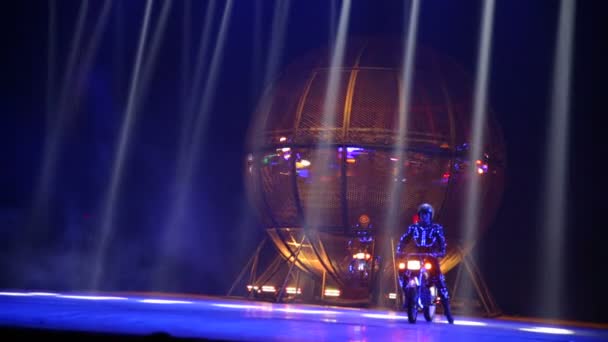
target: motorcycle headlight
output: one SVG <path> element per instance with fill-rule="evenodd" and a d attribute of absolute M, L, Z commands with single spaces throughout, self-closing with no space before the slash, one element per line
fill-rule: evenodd
<path fill-rule="evenodd" d="M 264 285 L 263 287 L 262 285 L 262 292 L 277 292 L 276 288 L 273 286 Z"/>
<path fill-rule="evenodd" d="M 418 260 L 408 260 L 407 263 L 407 269 L 410 270 L 419 270 L 421 267 L 420 261 Z"/>

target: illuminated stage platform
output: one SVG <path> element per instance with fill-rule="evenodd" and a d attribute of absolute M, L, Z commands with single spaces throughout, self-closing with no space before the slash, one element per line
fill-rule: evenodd
<path fill-rule="evenodd" d="M 112 293 L 96 294 L 7 291 L 0 292 L 0 337 L 4 340 L 27 337 L 44 338 L 51 336 L 76 338 L 80 340 L 129 340 L 136 339 L 233 341 L 477 341 L 608 341 L 608 325 L 544 324 L 521 320 L 501 319 L 487 319 L 456 317 L 455 325 L 449 325 L 442 316 L 437 316 L 434 322 L 419 321 L 415 324 L 409 324 L 405 313 L 379 310 L 308 305 L 279 304 L 215 297 L 141 293 Z"/>

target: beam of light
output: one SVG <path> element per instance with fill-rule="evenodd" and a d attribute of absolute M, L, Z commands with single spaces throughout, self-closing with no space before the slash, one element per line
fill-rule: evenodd
<path fill-rule="evenodd" d="M 327 150 L 323 145 L 331 146 L 333 141 L 332 132 L 336 125 L 337 110 L 338 88 L 341 80 L 345 46 L 350 14 L 351 0 L 346 0 L 342 2 L 338 24 L 338 30 L 331 54 L 331 59 L 328 71 L 327 87 L 324 95 L 324 99 L 321 113 L 322 117 L 320 129 L 328 131 L 329 141 L 322 141 L 325 139 L 320 138 L 314 151 L 313 163 L 321 173 L 328 172 L 329 160 L 323 157 Z M 313 201 L 316 201 L 315 196 L 309 196 L 306 205 L 307 209 L 305 223 L 308 227 L 314 231 L 318 229 L 323 219 L 320 212 L 319 206 L 315 206 Z M 319 182 L 321 177 L 317 177 L 315 182 L 312 185 L 312 193 L 319 193 L 323 185 Z M 329 154 L 334 156 L 334 152 Z"/>
<path fill-rule="evenodd" d="M 157 60 L 158 51 L 161 43 L 166 32 L 165 28 L 166 26 L 168 16 L 170 12 L 172 1 L 164 1 L 159 16 L 158 22 L 151 36 L 151 41 L 149 45 L 148 51 L 145 57 L 141 71 L 141 81 L 139 81 L 140 87 L 136 95 L 136 99 L 140 101 L 144 98 L 150 83 L 150 78 L 152 77 L 154 68 Z"/>
<path fill-rule="evenodd" d="M 474 103 L 473 114 L 471 125 L 471 148 L 468 157 L 469 162 L 467 190 L 465 200 L 465 212 L 463 218 L 462 226 L 464 230 L 464 239 L 465 249 L 473 245 L 478 237 L 478 233 L 480 220 L 480 205 L 481 201 L 480 196 L 481 179 L 475 171 L 476 160 L 480 157 L 483 152 L 487 105 L 487 96 L 488 80 L 491 52 L 491 36 L 493 27 L 494 5 L 494 0 L 485 0 L 483 7 L 482 20 L 478 50 L 477 71 L 475 83 Z M 463 291 L 465 296 L 468 296 L 473 290 L 471 282 L 463 282 Z M 465 311 L 471 309 L 465 306 Z"/>
<path fill-rule="evenodd" d="M 183 120 L 181 126 L 179 135 L 180 139 L 178 147 L 177 170 L 177 180 L 178 184 L 187 162 L 188 152 L 188 142 L 192 139 L 191 134 L 192 126 L 201 88 L 202 79 L 204 74 L 203 69 L 207 55 L 207 52 L 212 29 L 213 20 L 215 11 L 215 0 L 208 1 L 205 13 L 204 26 L 201 34 L 197 52 L 195 59 L 196 63 L 194 68 L 192 85 L 190 88 L 185 84 L 182 85 L 186 93 L 185 106 Z M 187 50 L 183 52 L 189 55 L 191 51 Z"/>
<path fill-rule="evenodd" d="M 323 103 L 321 107 L 321 120 L 318 140 L 313 151 L 312 163 L 315 167 L 315 176 L 310 188 L 310 195 L 304 201 L 305 212 L 304 217 L 304 233 L 303 238 L 316 235 L 325 217 L 322 218 L 321 205 L 315 205 L 318 200 L 318 196 L 323 191 L 324 185 L 322 181 L 324 175 L 333 172 L 329 167 L 330 159 L 337 152 L 332 145 L 335 140 L 333 135 L 338 133 L 336 119 L 338 115 L 337 111 L 338 107 L 337 101 L 343 70 L 345 50 L 351 4 L 351 0 L 343 0 L 341 8 L 336 39 L 331 50 L 331 58 L 327 78 L 327 86 L 325 90 Z M 329 273 L 339 285 L 342 281 L 334 276 L 336 272 L 334 264 L 330 261 L 325 262 L 320 258 L 321 263 L 328 268 Z M 320 255 L 325 255 L 323 244 L 319 245 Z M 325 131 L 327 136 L 323 137 Z"/>
<path fill-rule="evenodd" d="M 105 1 L 98 18 L 95 24 L 87 46 L 83 51 L 84 51 L 83 57 L 81 59 L 77 76 L 73 84 L 77 92 L 84 88 L 83 85 L 85 78 L 89 75 L 89 71 L 93 62 L 100 44 L 101 37 L 108 23 L 112 2 L 110 0 Z M 70 93 L 70 102 L 64 106 L 63 110 L 73 110 L 78 107 L 79 102 L 81 98 L 78 93 Z"/>
<path fill-rule="evenodd" d="M 78 55 L 82 50 L 80 46 L 84 29 L 85 22 L 88 9 L 89 0 L 85 0 L 80 8 L 72 45 L 68 59 L 60 93 L 60 106 L 59 104 L 60 116 L 65 109 L 65 102 L 69 100 L 72 96 L 68 88 L 73 84 L 72 80 L 75 67 L 76 67 Z"/>
<path fill-rule="evenodd" d="M 329 166 L 331 156 L 336 156 L 336 149 L 332 146 L 335 139 L 333 135 L 338 133 L 336 118 L 338 114 L 337 99 L 343 71 L 344 61 L 344 52 L 346 45 L 346 37 L 350 14 L 351 0 L 344 0 L 340 9 L 340 18 L 338 22 L 338 32 L 333 45 L 330 49 L 331 57 L 329 66 L 323 103 L 321 107 L 321 123 L 319 127 L 319 136 L 312 154 L 313 154 L 312 162 L 315 168 L 312 184 L 310 186 L 310 194 L 304 200 L 304 232 L 303 239 L 317 234 L 323 220 L 320 205 L 315 205 L 324 187 L 322 180 L 324 176 L 332 172 Z M 321 257 L 321 262 L 338 284 L 342 282 L 339 278 L 333 277 L 336 273 L 334 263 L 327 259 L 325 263 Z M 325 255 L 323 244 L 318 246 L 320 255 Z M 326 137 L 322 136 L 327 133 Z"/>
<path fill-rule="evenodd" d="M 193 304 L 193 302 L 191 301 L 174 300 L 156 299 L 144 299 L 138 301 L 142 303 L 155 304 Z"/>
<path fill-rule="evenodd" d="M 49 133 L 45 143 L 45 147 L 40 176 L 39 174 L 37 193 L 33 205 L 33 219 L 46 217 L 51 185 L 55 177 L 56 165 L 59 159 L 60 150 L 65 131 L 65 127 L 75 113 L 82 98 L 80 94 L 84 88 L 83 83 L 85 78 L 88 74 L 95 56 L 100 44 L 101 37 L 107 25 L 111 7 L 111 1 L 105 1 L 87 44 L 85 48 L 81 48 L 83 21 L 86 16 L 87 6 L 83 5 L 80 11 L 77 26 L 65 75 L 58 105 L 56 109 L 50 107 L 46 117 L 53 121 L 47 125 Z M 28 227 L 27 236 L 33 232 L 29 229 L 35 229 L 36 225 Z M 73 73 L 78 63 L 78 71 L 74 77 Z M 78 58 L 77 50 L 80 54 L 80 58 Z M 54 73 L 49 72 L 49 77 Z M 52 112 L 57 109 L 57 113 Z"/>
<path fill-rule="evenodd" d="M 543 327 L 534 327 L 530 328 L 519 328 L 518 330 L 529 332 L 541 333 L 550 334 L 571 335 L 575 333 L 574 331 L 566 329 L 559 328 Z"/>
<path fill-rule="evenodd" d="M 211 107 L 215 96 L 216 86 L 223 58 L 224 48 L 232 11 L 233 1 L 229 0 L 226 3 L 222 17 L 219 31 L 204 88 L 200 106 L 196 115 L 189 141 L 184 150 L 188 152 L 182 163 L 178 160 L 177 190 L 177 194 L 172 204 L 171 210 L 168 217 L 166 228 L 163 233 L 161 240 L 165 249 L 165 253 L 172 252 L 177 247 L 180 236 L 177 232 L 180 227 L 180 220 L 183 218 L 189 195 L 193 176 L 200 158 L 200 147 L 209 118 L 209 111 Z M 163 258 L 159 267 L 159 279 L 166 279 L 164 272 L 168 269 L 167 264 L 170 260 Z"/>
<path fill-rule="evenodd" d="M 48 130 L 48 134 L 45 140 L 45 149 L 41 167 L 41 171 L 38 177 L 37 193 L 33 205 L 35 216 L 41 214 L 41 210 L 47 203 L 50 191 L 50 187 L 53 182 L 58 157 L 58 153 L 64 133 L 64 128 L 67 117 L 65 103 L 69 97 L 68 86 L 73 83 L 72 80 L 77 57 L 77 53 L 81 51 L 81 40 L 88 8 L 89 2 L 86 0 L 81 3 L 79 10 L 77 22 L 74 31 L 74 35 L 72 39 L 70 51 L 66 66 L 61 89 L 58 95 L 59 99 L 57 108 L 53 108 L 47 113 L 47 117 L 51 118 L 52 123 Z M 55 4 L 54 2 L 50 10 L 54 13 Z M 46 213 L 42 215 L 44 217 Z"/>
<path fill-rule="evenodd" d="M 336 35 L 336 22 L 335 18 L 337 17 L 337 0 L 330 0 L 329 22 L 329 33 L 328 37 L 330 46 L 335 41 Z"/>
<path fill-rule="evenodd" d="M 109 19 L 112 2 L 110 0 L 105 1 L 98 18 L 94 26 L 93 31 L 89 38 L 88 43 L 83 51 L 82 57 L 79 61 L 78 71 L 72 84 L 73 91 L 69 93 L 69 100 L 66 100 L 60 110 L 62 110 L 66 123 L 72 113 L 76 111 L 83 97 L 79 95 L 85 87 L 84 84 L 88 76 L 100 45 L 102 35 L 108 23 Z"/>
<path fill-rule="evenodd" d="M 215 47 L 204 87 L 200 106 L 197 112 L 195 103 L 200 91 L 203 73 L 203 66 L 211 31 L 211 25 L 213 21 L 214 1 L 208 4 L 205 23 L 197 56 L 197 63 L 195 67 L 193 87 L 190 96 L 191 102 L 187 111 L 199 115 L 183 122 L 178 162 L 177 182 L 179 191 L 174 202 L 172 213 L 165 235 L 170 235 L 169 231 L 181 218 L 187 197 L 187 192 L 186 188 L 190 187 L 191 178 L 196 164 L 200 141 L 208 118 L 208 114 L 215 92 L 215 88 L 224 50 L 225 38 L 229 24 L 232 5 L 232 1 L 228 1 L 225 6 Z"/>
<path fill-rule="evenodd" d="M 52 113 L 55 102 L 53 98 L 55 95 L 53 90 L 55 85 L 55 80 L 56 38 L 56 4 L 55 0 L 49 0 L 48 26 L 47 29 L 48 30 L 47 53 L 47 71 L 46 94 L 46 110 L 47 122 L 46 129 L 51 131 L 53 119 Z"/>
<path fill-rule="evenodd" d="M 336 116 L 337 104 L 335 100 L 338 94 L 338 88 L 341 78 L 345 47 L 346 47 L 346 37 L 348 29 L 348 25 L 350 14 L 351 0 L 345 0 L 342 4 L 336 38 L 333 48 L 328 77 L 328 83 L 322 108 L 323 110 L 322 127 L 329 128 L 336 126 Z"/>
<path fill-rule="evenodd" d="M 253 24 L 252 37 L 252 41 L 253 49 L 251 61 L 252 62 L 251 69 L 251 89 L 258 89 L 261 75 L 262 57 L 262 52 L 264 48 L 262 44 L 262 33 L 263 11 L 263 1 L 259 0 L 254 0 Z M 251 95 L 254 103 L 259 95 L 257 91 L 252 91 Z"/>
<path fill-rule="evenodd" d="M 387 200 L 389 204 L 386 208 L 386 227 L 388 230 L 388 236 L 392 237 L 395 232 L 396 227 L 401 225 L 397 222 L 399 215 L 401 198 L 404 194 L 405 183 L 400 181 L 404 177 L 403 172 L 403 168 L 406 155 L 405 150 L 407 146 L 406 136 L 411 98 L 412 81 L 414 73 L 413 69 L 416 49 L 416 45 L 420 4 L 419 0 L 413 0 L 410 7 L 404 5 L 404 17 L 408 17 L 407 35 L 405 35 L 404 48 L 402 56 L 400 81 L 398 121 L 398 129 L 396 143 L 393 147 L 393 153 L 400 162 L 395 164 L 397 171 L 395 176 L 397 181 L 391 177 L 386 180 L 388 181 L 387 188 L 391 189 Z M 395 251 L 391 250 L 391 257 Z M 380 295 L 377 300 L 382 300 Z"/>
<path fill-rule="evenodd" d="M 266 87 L 271 92 L 273 88 L 271 82 L 274 79 L 281 61 L 284 48 L 291 1 L 280 1 L 274 9 L 272 24 L 271 29 L 270 44 L 262 82 L 262 87 Z M 258 72 L 262 63 L 259 61 L 261 53 L 260 37 L 261 15 L 261 5 L 259 1 L 256 1 L 255 6 L 256 13 L 254 25 L 254 62 L 252 75 L 253 77 L 252 82 L 257 85 L 260 82 Z M 236 232 L 238 232 L 239 239 L 236 246 L 245 246 L 247 241 L 252 238 L 253 231 L 250 226 L 249 207 L 246 203 L 242 203 L 240 207 L 240 220 Z M 260 117 L 252 123 L 254 133 L 261 137 L 267 117 L 270 112 L 272 102 L 268 96 L 263 93 L 262 101 L 258 112 Z M 258 151 L 263 139 L 254 139 L 253 144 L 252 151 Z M 258 92 L 254 90 L 251 94 L 258 96 Z"/>
<path fill-rule="evenodd" d="M 182 31 L 181 38 L 180 67 L 180 108 L 182 113 L 186 111 L 187 106 L 186 105 L 188 97 L 188 85 L 190 78 L 190 57 L 191 47 L 190 43 L 191 39 L 192 19 L 192 4 L 191 0 L 185 0 L 183 10 Z"/>
<path fill-rule="evenodd" d="M 545 240 L 540 250 L 538 269 L 543 271 L 539 273 L 539 297 L 542 301 L 539 307 L 542 315 L 557 315 L 561 314 L 562 290 L 562 270 L 564 266 L 564 231 L 567 220 L 566 211 L 566 190 L 568 174 L 569 153 L 568 155 L 570 90 L 575 12 L 576 5 L 574 0 L 562 0 L 560 8 L 554 67 L 551 114 L 546 151 L 544 195 L 545 194 L 543 213 L 543 236 Z"/>
<path fill-rule="evenodd" d="M 270 41 L 269 52 L 265 67 L 265 71 L 262 82 L 263 87 L 267 87 L 271 92 L 270 82 L 276 74 L 281 58 L 284 46 L 286 27 L 290 6 L 290 1 L 280 1 L 274 9 Z M 272 102 L 264 96 L 262 97 L 267 100 L 261 104 L 259 110 L 264 116 L 263 118 L 255 121 L 253 131 L 262 133 L 263 127 L 266 121 L 266 117 L 269 113 Z M 257 151 L 262 142 L 256 139 L 254 142 L 253 151 Z"/>
<path fill-rule="evenodd" d="M 105 200 L 100 236 L 95 254 L 94 262 L 92 270 L 91 284 L 92 290 L 97 288 L 103 272 L 103 265 L 108 242 L 113 229 L 114 212 L 118 194 L 121 183 L 124 164 L 128 148 L 131 131 L 136 114 L 135 103 L 139 82 L 139 76 L 148 29 L 150 14 L 152 9 L 153 1 L 149 0 L 146 4 L 144 19 L 140 35 L 135 63 L 124 121 L 123 121 L 119 139 L 118 148 L 112 171 L 110 184 L 107 196 Z"/>
<path fill-rule="evenodd" d="M 403 70 L 402 79 L 402 85 L 400 89 L 399 104 L 399 121 L 398 132 L 399 136 L 398 143 L 394 148 L 401 157 L 403 157 L 403 152 L 406 145 L 405 137 L 407 132 L 408 117 L 411 99 L 411 95 L 412 81 L 414 73 L 413 68 L 416 49 L 416 41 L 418 25 L 419 11 L 420 5 L 418 0 L 413 0 L 411 6 L 409 16 L 406 40 L 404 43 L 404 47 L 402 63 Z"/>
<path fill-rule="evenodd" d="M 268 84 L 272 78 L 276 73 L 278 66 L 280 63 L 284 46 L 286 27 L 288 20 L 291 1 L 287 0 L 280 1 L 274 10 L 270 42 L 270 52 L 266 61 L 264 81 L 264 85 Z"/>
<path fill-rule="evenodd" d="M 124 100 L 122 97 L 124 93 L 123 90 L 123 75 L 126 75 L 125 68 L 126 63 L 125 60 L 125 38 L 124 32 L 126 32 L 125 27 L 125 9 L 124 11 L 125 1 L 118 1 L 116 4 L 116 8 L 113 21 L 114 31 L 112 38 L 112 67 L 114 74 L 112 78 L 113 92 L 114 96 L 121 101 Z"/>

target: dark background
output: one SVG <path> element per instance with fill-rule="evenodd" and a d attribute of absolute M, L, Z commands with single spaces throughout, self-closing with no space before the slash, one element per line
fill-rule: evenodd
<path fill-rule="evenodd" d="M 243 184 L 244 136 L 262 88 L 275 1 L 235 1 L 208 122 L 201 144 L 184 216 L 167 252 L 162 236 L 174 196 L 173 183 L 182 124 L 192 125 L 184 111 L 183 82 L 191 82 L 207 1 L 174 1 L 149 85 L 138 104 L 125 164 L 101 290 L 161 290 L 224 295 L 262 236 L 248 205 Z M 70 83 L 68 100 L 77 100 L 64 123 L 48 199 L 42 207 L 34 207 L 41 168 L 52 126 L 63 114 L 57 107 L 81 1 L 56 1 L 54 43 L 49 42 L 50 1 L 24 1 L 4 5 L 0 13 L 1 75 L 0 90 L 0 256 L 0 288 L 85 289 L 101 221 L 103 200 L 109 186 L 113 160 L 126 105 L 145 4 L 144 0 L 113 1 L 106 27 L 89 69 L 77 67 L 80 83 Z M 489 85 L 489 102 L 503 128 L 507 147 L 507 181 L 502 204 L 494 223 L 479 242 L 477 256 L 486 280 L 502 311 L 512 315 L 533 315 L 537 313 L 535 293 L 540 270 L 535 260 L 544 242 L 540 223 L 546 130 L 550 113 L 553 65 L 559 1 L 500 0 L 496 2 Z M 601 49 L 605 39 L 600 26 L 606 18 L 600 1 L 577 1 L 571 106 L 570 155 L 568 186 L 563 311 L 553 317 L 608 323 L 602 263 L 607 258 L 601 213 L 605 210 L 602 162 L 605 144 L 598 123 L 605 87 Z M 474 75 L 482 1 L 430 1 L 422 1 L 417 44 L 432 47 L 454 59 Z M 280 66 L 329 42 L 331 8 L 336 10 L 332 23 L 336 25 L 340 2 L 320 1 L 292 1 Z M 355 35 L 403 35 L 403 9 L 401 1 L 353 1 L 348 33 Z M 91 1 L 85 26 L 84 47 L 88 42 L 104 1 Z M 210 46 L 215 46 L 224 1 L 216 2 Z M 158 15 L 165 2 L 154 2 L 150 33 L 158 23 Z M 160 264 L 168 259 L 168 268 L 159 274 Z M 49 57 L 53 66 L 49 82 Z M 191 47 L 184 57 L 183 45 Z M 204 59 L 208 65 L 212 51 Z"/>

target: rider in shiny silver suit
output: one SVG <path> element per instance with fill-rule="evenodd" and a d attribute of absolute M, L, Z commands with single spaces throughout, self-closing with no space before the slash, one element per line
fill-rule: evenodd
<path fill-rule="evenodd" d="M 453 319 L 450 308 L 449 295 L 444 276 L 441 271 L 439 265 L 439 258 L 446 256 L 446 242 L 442 225 L 432 222 L 434 210 L 432 206 L 428 203 L 424 203 L 419 206 L 418 211 L 419 221 L 409 226 L 407 230 L 401 237 L 396 250 L 397 255 L 404 255 L 409 243 L 414 242 L 411 251 L 408 247 L 408 252 L 421 253 L 430 253 L 435 256 L 432 267 L 431 276 L 431 282 L 436 285 L 441 302 L 444 308 L 444 313 L 449 323 L 453 325 Z"/>

